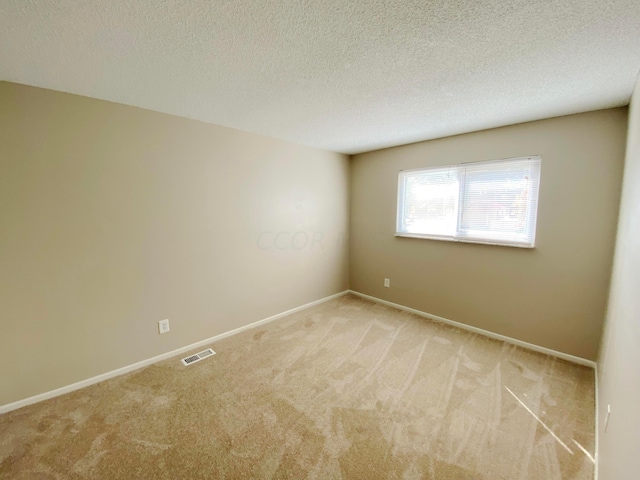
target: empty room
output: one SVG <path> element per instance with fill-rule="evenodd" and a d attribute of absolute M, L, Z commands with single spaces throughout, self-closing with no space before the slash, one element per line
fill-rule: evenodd
<path fill-rule="evenodd" d="M 0 480 L 174 479 L 631 480 L 637 478 L 640 441 L 640 239 L 640 128 L 640 2 L 627 0 L 336 1 L 148 0 L 0 0 Z"/>

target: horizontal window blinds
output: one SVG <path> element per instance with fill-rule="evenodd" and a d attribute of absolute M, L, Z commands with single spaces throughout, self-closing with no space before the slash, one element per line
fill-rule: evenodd
<path fill-rule="evenodd" d="M 462 165 L 464 177 L 461 200 L 460 223 L 457 236 L 470 239 L 505 240 L 514 242 L 533 243 L 532 235 L 535 230 L 540 166 L 540 160 L 527 158 L 515 160 Z"/>

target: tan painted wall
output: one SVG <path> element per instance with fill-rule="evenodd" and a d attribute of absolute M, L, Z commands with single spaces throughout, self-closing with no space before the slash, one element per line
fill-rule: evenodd
<path fill-rule="evenodd" d="M 631 100 L 624 178 L 614 264 L 605 332 L 598 361 L 598 371 L 599 429 L 597 433 L 599 440 L 599 480 L 627 480 L 638 477 L 638 455 L 640 451 L 640 232 L 640 77 Z M 606 433 L 604 433 L 607 405 L 611 405 L 611 413 Z"/>
<path fill-rule="evenodd" d="M 588 359 L 595 359 L 600 339 L 610 276 L 624 155 L 627 109 L 621 108 L 550 119 L 356 155 L 352 160 L 351 183 L 351 218 L 350 289 L 524 341 Z M 405 169 L 531 155 L 542 154 L 542 165 L 536 249 L 525 249 L 394 237 L 398 170 Z M 391 278 L 391 288 L 383 288 L 383 277 Z"/>
<path fill-rule="evenodd" d="M 348 287 L 348 157 L 239 131 L 116 104 L 8 83 L 0 83 L 0 405 L 63 386 L 193 343 L 341 291 Z M 157 321 L 167 318 L 171 320 L 171 332 L 161 336 L 157 334 Z"/>

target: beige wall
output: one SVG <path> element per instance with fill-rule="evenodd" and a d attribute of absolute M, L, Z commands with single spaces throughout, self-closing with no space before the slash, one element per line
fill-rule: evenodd
<path fill-rule="evenodd" d="M 639 79 L 631 102 L 623 189 L 613 271 L 605 331 L 598 361 L 599 382 L 598 386 L 599 420 L 599 480 L 626 480 L 637 477 L 640 448 L 640 83 Z M 611 413 L 606 433 L 604 433 L 607 405 L 611 405 Z"/>
<path fill-rule="evenodd" d="M 349 163 L 348 157 L 239 131 L 112 103 L 9 83 L 0 83 L 0 405 L 24 398 L 100 374 L 192 343 L 347 289 L 348 285 L 347 247 Z M 157 321 L 167 318 L 171 320 L 171 332 L 161 336 L 157 334 Z"/>
<path fill-rule="evenodd" d="M 351 176 L 351 218 L 350 289 L 531 343 L 588 359 L 595 359 L 601 333 L 610 276 L 624 155 L 627 109 L 621 108 L 550 119 L 366 153 L 353 157 Z M 394 237 L 398 170 L 403 169 L 522 156 L 542 154 L 542 165 L 536 249 L 525 249 Z M 391 288 L 383 288 L 384 277 L 391 279 Z"/>

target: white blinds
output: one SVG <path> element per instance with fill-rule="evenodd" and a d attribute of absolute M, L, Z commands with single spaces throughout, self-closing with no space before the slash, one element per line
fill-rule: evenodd
<path fill-rule="evenodd" d="M 537 156 L 498 161 L 480 162 L 400 172 L 399 180 L 397 234 L 413 236 L 438 237 L 454 240 L 513 245 L 529 247 L 534 246 L 541 159 Z"/>
<path fill-rule="evenodd" d="M 462 165 L 464 178 L 461 199 L 462 204 L 459 229 L 457 233 L 459 237 L 471 239 L 500 240 L 533 245 L 535 237 L 535 227 L 540 169 L 540 157 L 532 157 L 495 162 L 486 162 Z"/>

